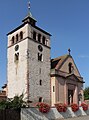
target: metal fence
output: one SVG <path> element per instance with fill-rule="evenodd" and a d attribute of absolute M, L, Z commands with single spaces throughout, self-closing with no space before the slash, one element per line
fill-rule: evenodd
<path fill-rule="evenodd" d="M 4 110 L 0 110 L 0 120 L 20 120 L 20 111 L 18 110 L 6 109 Z"/>

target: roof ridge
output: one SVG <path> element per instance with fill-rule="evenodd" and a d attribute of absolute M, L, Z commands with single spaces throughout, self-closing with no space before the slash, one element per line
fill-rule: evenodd
<path fill-rule="evenodd" d="M 50 59 L 53 61 L 55 61 L 63 58 L 64 57 L 70 56 L 68 55 L 70 54 L 66 54 L 61 56 L 60 56 L 56 58 Z"/>

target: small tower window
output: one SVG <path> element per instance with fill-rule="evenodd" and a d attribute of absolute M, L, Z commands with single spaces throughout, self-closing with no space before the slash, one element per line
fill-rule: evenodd
<path fill-rule="evenodd" d="M 39 81 L 40 87 L 42 84 L 42 80 Z"/>
<path fill-rule="evenodd" d="M 39 68 L 39 74 L 41 74 L 41 68 Z"/>
<path fill-rule="evenodd" d="M 72 71 L 72 63 L 70 63 L 68 64 L 69 68 L 69 73 L 73 72 Z"/>
<path fill-rule="evenodd" d="M 46 40 L 45 36 L 44 37 L 43 35 L 42 42 L 45 46 L 45 40 Z"/>
<path fill-rule="evenodd" d="M 41 42 L 41 34 L 38 34 L 38 42 Z"/>
<path fill-rule="evenodd" d="M 53 92 L 55 92 L 55 87 L 53 85 Z"/>
<path fill-rule="evenodd" d="M 38 53 L 38 59 L 39 61 L 43 61 L 42 56 L 42 54 L 40 53 Z"/>
<path fill-rule="evenodd" d="M 16 36 L 16 42 L 18 42 L 18 33 Z"/>
<path fill-rule="evenodd" d="M 20 35 L 20 40 L 23 39 L 23 32 L 21 30 Z"/>
<path fill-rule="evenodd" d="M 46 45 L 48 45 L 48 40 L 46 40 Z"/>
<path fill-rule="evenodd" d="M 39 102 L 43 102 L 43 100 L 41 96 L 39 99 Z"/>
<path fill-rule="evenodd" d="M 15 62 L 19 60 L 19 53 L 16 53 L 15 56 Z"/>
<path fill-rule="evenodd" d="M 33 31 L 33 39 L 36 40 L 36 33 L 37 32 Z"/>
<path fill-rule="evenodd" d="M 14 44 L 14 40 L 15 40 L 13 35 L 11 42 L 12 46 Z"/>

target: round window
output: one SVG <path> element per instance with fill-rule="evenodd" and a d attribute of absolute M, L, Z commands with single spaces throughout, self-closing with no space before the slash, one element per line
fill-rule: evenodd
<path fill-rule="evenodd" d="M 43 51 L 43 47 L 40 45 L 38 45 L 38 49 L 41 53 Z"/>
<path fill-rule="evenodd" d="M 19 45 L 16 45 L 15 47 L 15 51 L 17 51 L 19 49 Z"/>

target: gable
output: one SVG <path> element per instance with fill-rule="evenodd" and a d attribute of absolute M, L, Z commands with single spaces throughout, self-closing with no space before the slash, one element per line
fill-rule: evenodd
<path fill-rule="evenodd" d="M 74 74 L 71 74 L 66 76 L 67 83 L 72 83 L 72 84 L 76 82 L 80 82 L 83 83 L 81 84 L 86 83 L 84 82 L 82 77 L 75 76 Z"/>
<path fill-rule="evenodd" d="M 64 72 L 64 73 L 71 74 L 71 73 L 77 75 L 75 76 L 81 77 L 81 76 L 77 67 L 71 55 L 63 55 L 65 56 L 61 56 L 57 58 L 51 60 L 51 69 L 53 69 Z M 69 64 L 71 64 L 71 70 L 70 72 Z"/>
<path fill-rule="evenodd" d="M 80 81 L 74 74 L 72 74 L 65 77 L 67 78 L 65 79 L 69 79 L 77 82 Z"/>
<path fill-rule="evenodd" d="M 64 72 L 69 73 L 69 65 L 71 62 L 71 73 L 75 74 L 77 76 L 81 77 L 81 76 L 77 67 L 72 57 L 70 56 L 68 56 L 62 64 L 62 65 L 57 68 L 58 69 Z"/>

